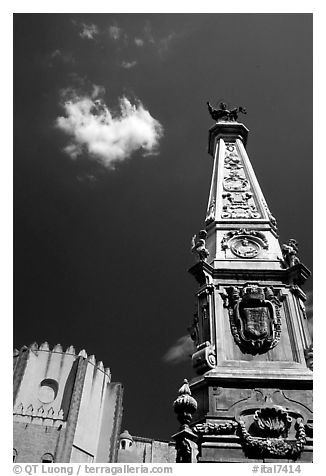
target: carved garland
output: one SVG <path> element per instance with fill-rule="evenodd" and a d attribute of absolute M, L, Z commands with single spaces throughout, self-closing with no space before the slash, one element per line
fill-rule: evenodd
<path fill-rule="evenodd" d="M 250 456 L 262 458 L 271 457 L 280 457 L 292 459 L 296 459 L 299 458 L 306 442 L 306 434 L 304 425 L 301 418 L 296 421 L 297 429 L 296 442 L 291 442 L 278 438 L 259 438 L 251 436 L 247 430 L 244 421 L 240 419 L 239 428 L 240 435 L 245 452 Z"/>
<path fill-rule="evenodd" d="M 199 435 L 214 435 L 227 434 L 231 434 L 235 433 L 235 432 L 238 427 L 238 423 L 234 421 L 229 421 L 231 422 L 219 423 L 211 423 L 209 422 L 195 425 L 193 429 L 194 432 Z"/>

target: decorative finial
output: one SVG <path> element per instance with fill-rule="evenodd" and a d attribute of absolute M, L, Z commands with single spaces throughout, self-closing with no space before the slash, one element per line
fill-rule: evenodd
<path fill-rule="evenodd" d="M 184 379 L 184 383 L 179 390 L 179 394 L 176 400 L 174 401 L 173 406 L 174 410 L 177 415 L 178 420 L 182 427 L 188 427 L 192 419 L 193 414 L 197 408 L 197 403 L 195 399 L 191 395 L 191 391 L 187 379 Z"/>
<path fill-rule="evenodd" d="M 232 122 L 236 122 L 238 118 L 238 113 L 246 114 L 246 108 L 242 106 L 237 107 L 232 109 L 231 110 L 227 109 L 227 105 L 223 102 L 220 103 L 220 105 L 219 109 L 215 109 L 211 106 L 209 102 L 207 102 L 209 112 L 211 116 L 216 122 L 225 121 Z"/>
<path fill-rule="evenodd" d="M 191 247 L 191 251 L 197 255 L 198 261 L 206 261 L 207 257 L 209 256 L 209 252 L 206 248 L 206 242 L 207 232 L 204 230 L 200 230 L 198 234 L 198 239 L 196 234 L 192 238 Z"/>

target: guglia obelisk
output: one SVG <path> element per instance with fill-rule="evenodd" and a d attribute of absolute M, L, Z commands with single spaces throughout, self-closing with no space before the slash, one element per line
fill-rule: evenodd
<path fill-rule="evenodd" d="M 198 261 L 189 270 L 199 284 L 196 295 L 197 309 L 189 331 L 197 349 L 191 358 L 197 375 L 189 382 L 185 380 L 173 405 L 181 426 L 174 436 L 177 450 L 177 462 L 312 462 L 312 342 L 308 329 L 304 303 L 306 298 L 302 286 L 311 273 L 299 260 L 297 242 L 292 238 L 280 246 L 276 220 L 271 213 L 258 182 L 246 151 L 248 129 L 238 119 L 239 113 L 247 113 L 243 107 L 229 109 L 223 102 L 216 110 L 208 103 L 209 112 L 215 123 L 209 130 L 208 151 L 213 158 L 213 169 L 205 225 L 193 239 L 192 249 Z"/>

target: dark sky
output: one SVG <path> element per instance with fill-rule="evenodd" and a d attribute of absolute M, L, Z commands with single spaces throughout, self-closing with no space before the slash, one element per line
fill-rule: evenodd
<path fill-rule="evenodd" d="M 277 219 L 281 243 L 293 237 L 298 240 L 301 262 L 312 269 L 312 14 L 15 14 L 14 19 L 14 344 L 17 348 L 35 341 L 84 349 L 111 368 L 113 380 L 122 382 L 125 389 L 123 426 L 135 435 L 167 439 L 179 428 L 171 406 L 184 377 L 192 378 L 193 373 L 190 362 L 168 363 L 162 358 L 186 332 L 194 312 L 196 282 L 187 272 L 194 259 L 190 252 L 190 239 L 204 224 L 213 161 L 207 152 L 208 130 L 213 124 L 206 107 L 207 100 L 214 104 L 223 99 L 233 106 L 246 105 L 248 113 L 243 122 L 250 129 L 247 150 L 270 209 Z M 68 116 L 62 105 L 65 96 L 95 98 L 94 85 L 99 87 L 102 102 L 116 119 L 119 115 L 119 98 L 126 97 L 134 104 L 140 104 L 163 127 L 163 133 L 153 154 L 130 143 L 122 130 L 120 140 L 130 148 L 123 161 L 106 163 L 101 155 L 86 150 L 85 142 L 74 159 L 63 149 L 77 139 L 56 126 L 56 118 Z M 310 278 L 305 291 L 313 289 Z M 99 109 L 89 113 L 98 117 Z"/>

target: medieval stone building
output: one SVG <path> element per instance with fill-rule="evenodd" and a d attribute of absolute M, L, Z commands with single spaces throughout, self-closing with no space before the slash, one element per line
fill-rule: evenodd
<path fill-rule="evenodd" d="M 66 463 L 71 462 L 113 462 L 117 460 L 118 443 L 122 414 L 122 384 L 111 382 L 110 369 L 104 367 L 102 362 L 96 362 L 94 355 L 88 357 L 84 350 L 77 354 L 72 346 L 64 351 L 59 344 L 51 350 L 46 342 L 41 345 L 34 344 L 28 347 L 25 346 L 14 352 L 14 461 L 27 463 L 50 462 Z"/>
<path fill-rule="evenodd" d="M 224 103 L 219 109 L 208 108 L 216 124 L 210 129 L 208 150 L 214 162 L 205 226 L 193 240 L 193 249 L 198 261 L 190 270 L 199 285 L 196 296 L 197 310 L 190 331 L 196 346 L 192 359 L 197 376 L 182 386 L 174 405 L 180 424 L 180 431 L 174 435 L 178 462 L 246 462 L 312 460 L 312 342 L 308 329 L 304 303 L 306 296 L 301 287 L 311 273 L 299 260 L 297 243 L 293 238 L 280 247 L 276 221 L 271 213 L 263 195 L 246 151 L 248 129 L 237 121 L 238 113 L 246 111 L 242 108 L 228 111 Z"/>

